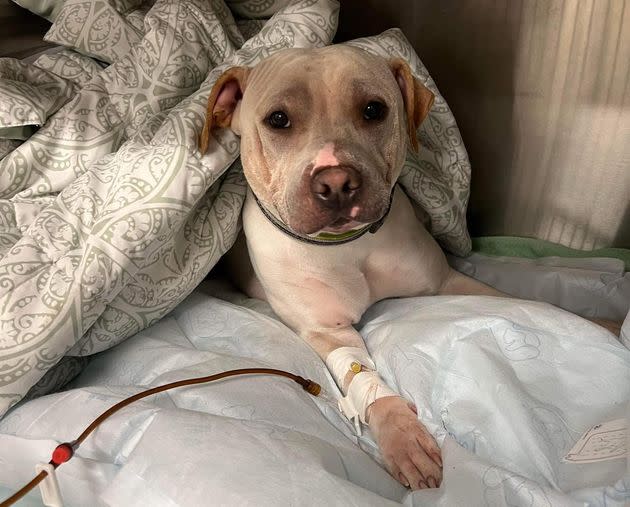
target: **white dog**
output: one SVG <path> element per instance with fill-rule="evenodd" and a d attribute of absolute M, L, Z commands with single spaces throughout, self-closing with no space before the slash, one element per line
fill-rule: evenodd
<path fill-rule="evenodd" d="M 379 376 L 359 334 L 353 327 L 368 307 L 382 298 L 442 294 L 480 294 L 502 296 L 498 291 L 450 269 L 441 249 L 416 217 L 407 195 L 396 185 L 409 144 L 417 150 L 416 130 L 430 110 L 434 95 L 414 77 L 404 60 L 387 60 L 344 45 L 316 49 L 292 49 L 278 53 L 252 68 L 232 67 L 219 78 L 211 92 L 200 148 L 205 153 L 212 129 L 228 127 L 241 136 L 242 165 L 250 188 L 243 212 L 244 237 L 238 239 L 227 260 L 233 279 L 246 294 L 268 301 L 278 316 L 322 356 L 346 396 L 340 404 L 345 416 L 370 426 L 392 476 L 413 489 L 438 486 L 442 477 L 439 447 L 419 420 L 414 407 L 387 387 Z"/>

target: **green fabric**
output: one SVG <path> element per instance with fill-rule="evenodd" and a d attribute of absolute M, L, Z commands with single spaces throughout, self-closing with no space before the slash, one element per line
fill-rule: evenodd
<path fill-rule="evenodd" d="M 530 258 L 535 258 L 551 256 L 579 258 L 598 257 L 618 258 L 625 263 L 625 269 L 630 271 L 630 249 L 618 248 L 604 248 L 590 251 L 578 250 L 543 240 L 531 238 L 501 236 L 481 237 L 472 238 L 472 246 L 474 252 L 495 256 L 506 256 Z"/>

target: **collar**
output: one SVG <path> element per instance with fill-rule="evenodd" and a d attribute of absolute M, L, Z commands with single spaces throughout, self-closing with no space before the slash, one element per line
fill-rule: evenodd
<path fill-rule="evenodd" d="M 300 235 L 289 229 L 287 225 L 282 222 L 266 209 L 259 200 L 252 190 L 252 194 L 258 206 L 265 217 L 278 229 L 292 238 L 305 243 L 310 244 L 324 246 L 338 245 L 350 242 L 359 238 L 368 232 L 372 234 L 376 233 L 383 224 L 390 211 L 393 199 L 394 189 L 392 189 L 388 206 L 386 211 L 382 218 L 375 222 L 367 225 L 359 229 L 353 230 L 338 234 L 325 232 L 321 232 L 315 236 L 306 236 Z"/>

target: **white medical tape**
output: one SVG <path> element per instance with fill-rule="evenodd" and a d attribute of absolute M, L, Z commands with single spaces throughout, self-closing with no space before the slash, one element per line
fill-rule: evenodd
<path fill-rule="evenodd" d="M 57 478 L 55 471 L 55 467 L 49 463 L 38 463 L 36 466 L 36 473 L 38 474 L 44 470 L 47 474 L 45 477 L 39 484 L 43 505 L 47 507 L 63 507 L 63 501 L 61 495 Z"/>
<path fill-rule="evenodd" d="M 332 351 L 327 357 L 325 362 L 328 368 L 341 390 L 343 387 L 344 381 L 348 372 L 352 371 L 351 367 L 353 362 L 357 362 L 362 366 L 374 370 L 376 366 L 365 349 L 357 347 L 341 347 Z"/>
<path fill-rule="evenodd" d="M 367 424 L 366 415 L 368 407 L 377 400 L 381 398 L 393 396 L 398 396 L 400 395 L 389 388 L 375 371 L 367 371 L 356 374 L 351 381 L 349 385 L 347 395 L 339 400 L 339 407 L 343 414 L 350 420 L 354 419 L 357 426 L 357 417 L 363 424 Z"/>

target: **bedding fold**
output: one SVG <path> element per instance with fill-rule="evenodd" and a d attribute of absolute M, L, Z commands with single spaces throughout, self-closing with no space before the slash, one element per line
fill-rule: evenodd
<path fill-rule="evenodd" d="M 22 141 L 27 139 L 53 114 L 74 95 L 76 91 L 73 83 L 55 74 L 12 58 L 1 58 L 0 63 L 0 97 L 4 97 L 0 104 L 0 138 L 5 139 Z"/>

